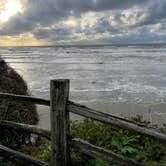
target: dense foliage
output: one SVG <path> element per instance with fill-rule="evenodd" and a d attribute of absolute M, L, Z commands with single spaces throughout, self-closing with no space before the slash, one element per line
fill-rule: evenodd
<path fill-rule="evenodd" d="M 151 138 L 142 136 L 137 134 L 136 133 L 121 129 L 108 125 L 92 121 L 92 120 L 85 119 L 85 120 L 79 123 L 73 123 L 71 126 L 71 131 L 73 136 L 76 137 L 81 138 L 95 145 L 111 150 L 116 153 L 136 160 L 139 161 L 143 161 L 148 166 L 166 166 L 166 145 L 161 144 L 158 140 L 155 140 Z M 89 160 L 90 165 L 96 166 L 105 166 L 109 165 L 106 161 L 104 165 L 102 161 L 100 165 L 99 159 L 97 160 Z M 115 165 L 117 165 L 116 162 Z M 120 163 L 117 164 L 120 165 Z"/>
<path fill-rule="evenodd" d="M 1 98 L 0 99 L 0 119 L 10 120 L 14 121 L 19 122 L 30 124 L 37 124 L 38 120 L 38 117 L 35 105 L 27 102 L 22 102 L 20 103 L 13 101 Z M 7 65 L 5 61 L 0 58 L 0 92 L 5 93 L 11 93 L 19 95 L 29 95 L 29 93 L 28 88 L 26 83 L 20 75 L 13 69 Z"/>
<path fill-rule="evenodd" d="M 151 138 L 142 136 L 135 133 L 131 132 L 108 125 L 97 122 L 87 119 L 80 122 L 71 122 L 71 132 L 72 136 L 86 140 L 91 143 L 98 146 L 111 150 L 116 153 L 136 160 L 144 162 L 148 166 L 166 166 L 166 145 L 161 144 L 158 140 L 155 140 Z M 100 159 L 94 159 L 87 156 L 76 150 L 72 149 L 71 154 L 72 162 L 73 166 L 107 166 L 111 165 L 116 166 L 122 166 L 123 164 L 116 161 L 109 163 Z M 22 145 L 21 151 L 25 152 L 31 155 L 46 161 L 50 161 L 50 142 L 45 139 L 41 139 L 38 143 L 38 145 L 34 147 L 32 146 Z"/>
<path fill-rule="evenodd" d="M 0 120 L 7 120 L 24 123 L 29 124 L 37 124 L 38 122 L 38 116 L 37 112 L 36 107 L 35 105 L 27 102 L 17 102 L 6 99 L 0 98 Z M 9 66 L 8 66 L 6 62 L 0 58 L 0 92 L 5 93 L 11 93 L 19 95 L 29 95 L 29 93 L 28 88 L 26 83 L 20 75 L 13 69 Z M 10 131 L 1 127 L 0 130 L 0 143 L 6 144 L 6 145 L 10 146 L 14 145 L 17 146 L 23 142 L 24 139 L 25 141 L 25 135 L 27 135 L 19 132 L 11 131 Z"/>

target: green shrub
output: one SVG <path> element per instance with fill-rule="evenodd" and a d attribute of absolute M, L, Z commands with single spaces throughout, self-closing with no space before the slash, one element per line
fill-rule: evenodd
<path fill-rule="evenodd" d="M 36 107 L 34 104 L 27 102 L 17 102 L 6 99 L 0 98 L 0 120 L 6 120 L 23 123 L 30 124 L 34 124 L 34 125 L 38 123 L 38 116 L 37 112 Z M 29 93 L 28 88 L 26 83 L 20 75 L 13 69 L 7 65 L 5 61 L 0 58 L 0 92 L 3 93 L 11 93 L 19 95 L 29 95 Z M 29 135 L 25 133 L 16 131 L 13 131 L 0 127 L 0 143 L 10 147 L 17 147 L 22 144 L 25 140 L 26 139 L 28 139 Z"/>
<path fill-rule="evenodd" d="M 158 140 L 155 140 L 151 138 L 142 136 L 132 132 L 108 125 L 97 122 L 87 119 L 80 122 L 71 122 L 71 135 L 74 137 L 83 139 L 93 144 L 107 149 L 112 151 L 116 153 L 138 161 L 142 161 L 148 166 L 166 166 L 166 146 L 161 144 Z M 124 165 L 116 161 L 109 163 L 100 159 L 94 159 L 82 153 L 75 149 L 71 149 L 72 166 L 110 166 L 108 165 L 115 166 L 119 166 Z M 45 139 L 41 139 L 37 146 L 32 146 L 22 145 L 21 151 L 31 155 L 42 160 L 49 162 L 50 160 L 50 141 Z"/>
<path fill-rule="evenodd" d="M 132 132 L 101 123 L 97 122 L 87 119 L 86 119 L 81 122 L 71 122 L 71 135 L 74 137 L 83 139 L 93 144 L 110 150 L 120 155 L 126 156 L 126 157 L 134 159 L 138 161 L 143 161 L 148 166 L 166 166 L 166 146 L 161 144 L 158 140 L 155 140 L 151 138 L 142 136 Z M 71 149 L 71 155 L 73 166 L 106 166 L 111 165 L 109 163 L 100 159 L 94 159 L 78 151 L 79 150 Z M 50 161 L 50 142 L 44 139 L 41 143 L 37 151 L 33 151 L 32 155 L 46 161 Z M 111 163 L 112 166 L 123 165 L 117 162 L 116 160 Z"/>
<path fill-rule="evenodd" d="M 162 166 L 166 165 L 166 145 L 163 146 L 158 140 L 155 140 L 151 138 L 142 136 L 132 132 L 114 127 L 113 126 L 104 124 L 87 119 L 86 119 L 81 122 L 75 122 L 71 124 L 71 132 L 74 137 L 80 138 L 86 140 L 91 143 L 98 146 L 111 150 L 116 153 L 136 160 L 139 161 L 143 161 L 148 166 Z M 87 164 L 92 165 L 98 166 L 99 165 L 101 160 L 90 160 L 86 162 Z M 103 162 L 101 163 L 106 163 L 102 166 L 106 166 L 109 164 L 106 162 L 101 161 Z M 116 165 L 115 163 L 111 163 L 115 165 Z M 118 165 L 120 165 L 120 163 L 117 164 Z"/>

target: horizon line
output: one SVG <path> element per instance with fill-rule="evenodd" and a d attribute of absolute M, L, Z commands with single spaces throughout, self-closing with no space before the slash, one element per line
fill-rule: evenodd
<path fill-rule="evenodd" d="M 111 43 L 113 44 L 105 43 L 98 43 L 96 44 L 54 44 L 50 45 L 52 44 L 48 45 L 0 45 L 0 47 L 63 47 L 67 46 L 65 47 L 80 46 L 86 46 L 84 47 L 88 46 L 86 47 L 91 46 L 123 46 L 132 45 L 130 46 L 135 45 L 166 45 L 166 43 Z"/>

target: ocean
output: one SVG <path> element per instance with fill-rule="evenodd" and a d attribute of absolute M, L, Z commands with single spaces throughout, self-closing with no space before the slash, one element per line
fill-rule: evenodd
<path fill-rule="evenodd" d="M 120 116 L 129 117 L 139 115 L 144 116 L 146 120 L 148 120 L 153 123 L 166 123 L 166 53 L 166 45 L 156 44 L 158 45 L 104 45 L 82 46 L 66 46 L 32 47 L 0 47 L 0 56 L 23 77 L 27 81 L 30 91 L 33 96 L 49 99 L 49 92 L 50 80 L 55 79 L 70 79 L 70 100 L 71 100 L 98 110 Z M 41 125 L 47 128 L 49 126 L 48 113 L 45 109 L 49 109 L 44 107 L 38 107 L 40 116 L 42 120 Z"/>

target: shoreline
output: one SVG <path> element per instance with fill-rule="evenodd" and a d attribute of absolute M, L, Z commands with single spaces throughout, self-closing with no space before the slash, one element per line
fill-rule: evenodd
<path fill-rule="evenodd" d="M 92 105 L 92 104 L 91 104 L 86 103 L 82 104 L 90 108 L 104 112 L 109 114 L 113 114 L 113 115 L 129 119 L 135 117 L 139 116 L 143 117 L 143 120 L 150 122 L 151 125 L 157 125 L 158 127 L 162 127 L 165 123 L 166 125 L 166 112 L 165 107 L 166 109 L 166 103 L 147 104 L 139 103 L 110 103 L 109 105 L 104 103 L 102 104 L 97 103 Z M 37 108 L 39 116 L 39 121 L 38 126 L 43 128 L 45 129 L 49 129 L 50 127 L 50 116 L 49 107 L 45 106 L 37 106 Z M 70 114 L 70 119 L 73 121 L 77 120 L 80 121 L 84 118 L 78 115 Z"/>

